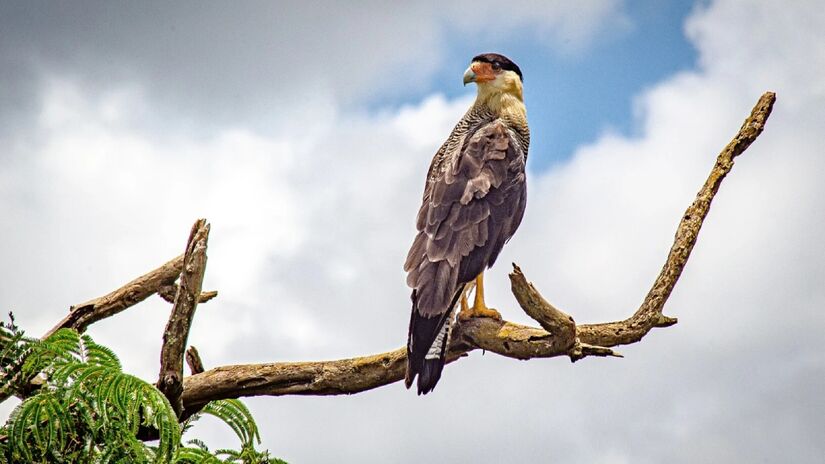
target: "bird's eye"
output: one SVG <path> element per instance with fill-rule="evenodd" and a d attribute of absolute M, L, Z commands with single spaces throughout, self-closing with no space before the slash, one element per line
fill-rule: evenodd
<path fill-rule="evenodd" d="M 501 70 L 501 67 L 500 63 L 496 62 L 493 62 L 492 65 L 493 70 L 497 71 Z"/>

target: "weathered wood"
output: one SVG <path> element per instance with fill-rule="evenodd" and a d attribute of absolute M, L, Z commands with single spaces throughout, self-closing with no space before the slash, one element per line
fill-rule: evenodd
<path fill-rule="evenodd" d="M 182 378 L 183 351 L 197 303 L 208 297 L 201 290 L 206 261 L 205 250 L 210 226 L 200 219 L 192 229 L 185 254 L 107 295 L 73 307 L 71 313 L 48 334 L 62 327 L 72 327 L 82 331 L 91 323 L 115 314 L 159 291 L 169 299 L 169 291 L 175 290 L 174 306 L 164 336 L 158 386 L 167 396 L 182 420 L 211 400 L 260 395 L 334 395 L 359 393 L 404 379 L 407 352 L 404 348 L 370 356 L 330 361 L 273 363 L 224 366 L 205 371 L 193 346 L 186 356 L 194 375 Z M 516 265 L 510 276 L 513 293 L 524 311 L 543 328 L 539 328 L 486 318 L 477 318 L 457 323 L 450 341 L 448 362 L 454 361 L 477 349 L 494 352 L 515 359 L 547 358 L 566 355 L 573 361 L 589 356 L 621 356 L 609 347 L 638 342 L 654 327 L 667 327 L 676 323 L 676 319 L 663 315 L 663 309 L 688 260 L 713 199 L 734 161 L 762 133 L 776 98 L 774 93 L 768 91 L 760 99 L 736 136 L 720 153 L 705 183 L 682 217 L 664 266 L 637 311 L 624 321 L 595 324 L 576 325 L 572 317 L 547 302 Z M 181 284 L 178 289 L 173 282 L 181 274 Z"/>
<path fill-rule="evenodd" d="M 511 287 L 512 292 L 526 314 L 535 320 L 548 332 L 554 335 L 560 345 L 569 349 L 575 344 L 576 326 L 573 318 L 550 304 L 526 278 L 519 267 L 514 263 L 514 270 L 510 273 Z"/>
<path fill-rule="evenodd" d="M 737 134 L 720 153 L 705 183 L 683 215 L 675 235 L 674 241 L 663 268 L 637 311 L 628 319 L 622 321 L 582 326 L 578 328 L 578 337 L 582 342 L 606 347 L 634 343 L 638 341 L 654 327 L 667 327 L 675 324 L 677 319 L 662 315 L 663 308 L 682 272 L 697 240 L 699 232 L 721 183 L 733 167 L 735 158 L 743 153 L 763 131 L 776 99 L 775 92 L 766 92 L 759 100 Z"/>
<path fill-rule="evenodd" d="M 42 337 L 46 338 L 62 328 L 71 328 L 83 333 L 89 325 L 96 322 L 114 315 L 144 300 L 158 291 L 161 287 L 173 284 L 180 274 L 183 267 L 183 255 L 180 255 L 156 269 L 133 280 L 108 294 L 71 307 L 68 315 Z"/>
<path fill-rule="evenodd" d="M 196 374 L 204 372 L 204 366 L 198 351 L 195 346 L 190 346 L 186 351 L 185 355 L 185 359 L 188 366 L 190 370 L 191 374 Z"/>
<path fill-rule="evenodd" d="M 762 132 L 775 102 L 775 93 L 767 92 L 761 97 L 735 137 L 720 153 L 707 180 L 683 216 L 664 266 L 638 310 L 627 320 L 600 324 L 576 325 L 573 318 L 549 304 L 527 280 L 517 265 L 510 276 L 514 294 L 525 312 L 539 323 L 545 330 L 487 318 L 480 318 L 458 323 L 452 333 L 449 360 L 455 360 L 477 348 L 518 359 L 568 356 L 574 361 L 589 356 L 621 356 L 608 347 L 638 342 L 654 327 L 666 327 L 677 323 L 676 319 L 663 315 L 662 311 L 695 245 L 699 231 L 722 181 L 732 168 L 733 162 Z M 200 405 L 215 399 L 262 395 L 331 395 L 356 393 L 396 382 L 404 377 L 406 350 L 402 348 L 394 351 L 364 357 L 330 361 L 239 365 L 219 367 L 184 379 L 183 405 Z"/>
<path fill-rule="evenodd" d="M 178 285 L 173 282 L 170 284 L 159 287 L 157 292 L 160 297 L 169 303 L 174 304 L 178 289 Z M 207 302 L 218 296 L 218 291 L 204 291 L 199 295 L 198 303 L 202 304 Z"/>
<path fill-rule="evenodd" d="M 207 258 L 206 253 L 207 244 L 210 227 L 204 219 L 199 219 L 193 226 L 188 240 L 185 254 L 183 269 L 180 276 L 180 283 L 169 319 L 163 335 L 163 343 L 161 351 L 161 362 L 159 377 L 157 384 L 159 389 L 169 400 L 179 418 L 183 410 L 183 405 L 181 401 L 181 394 L 183 390 L 183 362 L 184 352 L 190 328 L 201 293 Z"/>

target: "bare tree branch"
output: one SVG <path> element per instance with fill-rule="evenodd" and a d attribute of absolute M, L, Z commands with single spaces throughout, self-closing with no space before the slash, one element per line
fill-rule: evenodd
<path fill-rule="evenodd" d="M 198 374 L 204 372 L 204 368 L 203 363 L 199 354 L 195 346 L 190 346 L 187 350 L 185 354 L 185 358 L 186 362 L 189 367 L 191 374 Z"/>
<path fill-rule="evenodd" d="M 183 254 L 173 259 L 159 267 L 133 280 L 121 287 L 105 295 L 71 307 L 69 314 L 45 334 L 42 338 L 47 338 L 62 328 L 72 328 L 82 333 L 91 324 L 116 314 L 144 300 L 157 291 L 159 287 L 173 283 L 180 273 L 183 266 Z M 0 404 L 11 396 L 11 392 L 0 392 Z M 39 385 L 32 383 L 32 387 L 25 396 L 29 395 L 38 389 Z M 27 383 L 37 378 L 34 376 L 24 382 Z"/>
<path fill-rule="evenodd" d="M 193 227 L 185 254 L 107 295 L 76 306 L 49 334 L 62 327 L 72 327 L 82 331 L 90 324 L 117 313 L 156 292 L 167 298 L 175 291 L 174 306 L 165 332 L 158 386 L 167 395 L 180 418 L 187 417 L 211 400 L 260 395 L 333 395 L 358 393 L 398 381 L 404 377 L 407 351 L 403 348 L 381 354 L 331 361 L 273 363 L 224 366 L 204 371 L 194 346 L 187 353 L 187 360 L 194 375 L 183 378 L 183 351 L 197 303 L 211 299 L 207 292 L 201 293 L 209 226 L 200 219 Z M 516 265 L 510 275 L 512 291 L 523 310 L 542 327 L 538 328 L 487 318 L 477 318 L 457 323 L 451 337 L 447 362 L 455 361 L 476 348 L 516 359 L 546 358 L 566 355 L 573 361 L 590 356 L 621 356 L 609 347 L 638 342 L 654 327 L 669 327 L 678 321 L 663 314 L 663 308 L 681 274 L 698 237 L 699 231 L 722 181 L 732 168 L 734 161 L 762 132 L 776 98 L 774 93 L 768 91 L 759 100 L 735 137 L 719 154 L 707 180 L 682 217 L 665 264 L 639 308 L 630 318 L 617 322 L 577 325 L 572 317 L 547 302 Z M 173 282 L 182 273 L 179 289 Z"/>
<path fill-rule="evenodd" d="M 637 342 L 654 327 L 667 327 L 676 323 L 677 319 L 662 315 L 663 308 L 683 270 L 697 239 L 702 224 L 709 211 L 710 205 L 722 182 L 732 168 L 736 157 L 743 153 L 763 131 L 776 99 L 775 92 L 766 92 L 759 100 L 737 134 L 719 154 L 708 178 L 694 201 L 686 210 L 676 231 L 674 243 L 669 252 L 666 262 L 640 307 L 630 318 L 623 321 L 582 326 L 578 332 L 579 339 L 583 342 L 601 346 L 613 346 Z"/>
<path fill-rule="evenodd" d="M 277 396 L 290 394 L 307 395 L 333 395 L 357 393 L 401 380 L 404 376 L 406 361 L 406 350 L 403 348 L 376 355 L 334 361 L 256 364 L 225 366 L 212 369 L 185 379 L 183 401 L 186 409 L 216 399 L 263 395 Z"/>
<path fill-rule="evenodd" d="M 181 273 L 179 286 L 169 320 L 163 335 L 163 345 L 161 351 L 161 365 L 157 386 L 169 400 L 178 416 L 182 413 L 183 406 L 180 399 L 183 387 L 183 361 L 184 351 L 190 328 L 201 293 L 203 279 L 207 260 L 206 253 L 207 244 L 210 227 L 204 219 L 199 219 L 192 227 L 184 257 L 184 265 Z"/>
<path fill-rule="evenodd" d="M 185 353 L 185 359 L 192 375 L 201 373 L 205 370 L 200 356 L 195 346 L 190 346 Z M 201 410 L 206 403 L 188 406 L 184 409 L 179 417 L 179 421 L 184 421 L 193 415 L 201 411 Z"/>
<path fill-rule="evenodd" d="M 159 287 L 157 292 L 160 297 L 169 303 L 174 304 L 176 295 L 178 290 L 178 285 L 173 282 L 170 284 Z M 200 294 L 198 301 L 199 305 L 207 302 L 218 296 L 218 291 L 205 291 Z"/>
<path fill-rule="evenodd" d="M 514 294 L 525 312 L 541 325 L 542 329 L 486 318 L 479 318 L 458 324 L 452 333 L 449 360 L 455 360 L 476 348 L 519 359 L 568 356 L 574 361 L 587 356 L 621 356 L 608 347 L 637 342 L 654 327 L 669 327 L 678 321 L 661 313 L 681 273 L 697 240 L 699 231 L 722 181 L 732 168 L 733 162 L 761 133 L 775 103 L 775 93 L 767 92 L 761 97 L 735 137 L 720 153 L 707 180 L 682 218 L 675 235 L 674 242 L 663 268 L 638 310 L 627 320 L 600 324 L 576 325 L 573 318 L 549 304 L 527 280 L 517 265 L 510 276 Z M 255 364 L 218 367 L 185 379 L 182 399 L 185 407 L 201 405 L 215 399 L 262 395 L 332 395 L 357 393 L 392 383 L 403 378 L 406 360 L 405 348 L 376 355 L 332 361 Z"/>
<path fill-rule="evenodd" d="M 173 284 L 180 274 L 183 267 L 183 254 L 164 264 L 158 268 L 142 276 L 137 278 L 108 294 L 71 307 L 68 315 L 42 337 L 46 338 L 62 328 L 72 328 L 83 333 L 89 325 L 114 315 L 144 300 L 158 291 L 160 287 Z"/>

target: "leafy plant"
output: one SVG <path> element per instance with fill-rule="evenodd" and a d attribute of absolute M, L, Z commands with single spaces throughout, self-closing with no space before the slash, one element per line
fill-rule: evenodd
<path fill-rule="evenodd" d="M 155 386 L 122 371 L 121 363 L 113 351 L 70 329 L 62 329 L 43 341 L 26 337 L 11 318 L 10 324 L 0 324 L 0 393 L 7 397 L 13 394 L 27 398 L 12 411 L 7 422 L 0 430 L 0 463 L 46 462 L 143 463 L 202 463 L 221 462 L 250 464 L 283 462 L 255 449 L 255 443 L 260 443 L 258 428 L 248 409 L 239 400 L 222 400 L 209 403 L 199 412 L 180 424 L 168 400 Z M 200 440 L 190 440 L 187 447 L 181 444 L 181 435 L 204 414 L 212 415 L 229 425 L 241 442 L 240 450 L 218 450 L 213 453 Z M 138 437 L 148 431 L 159 440 L 151 447 Z"/>
<path fill-rule="evenodd" d="M 287 464 L 282 460 L 270 457 L 268 451 L 259 452 L 255 448 L 255 443 L 260 444 L 260 437 L 257 425 L 247 407 L 240 401 L 236 399 L 228 399 L 209 402 L 202 410 L 185 421 L 184 430 L 188 429 L 196 421 L 205 414 L 212 415 L 230 426 L 240 440 L 242 445 L 240 450 L 220 449 L 211 454 L 207 446 L 199 440 L 195 439 L 188 441 L 191 446 L 180 448 L 178 455 L 178 463 L 208 463 L 213 462 L 255 464 L 263 463 L 278 464 Z M 223 461 L 217 458 L 223 456 Z"/>

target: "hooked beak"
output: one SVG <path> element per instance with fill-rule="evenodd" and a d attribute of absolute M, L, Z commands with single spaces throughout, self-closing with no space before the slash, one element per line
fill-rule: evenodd
<path fill-rule="evenodd" d="M 468 67 L 463 76 L 463 82 L 464 86 L 471 82 L 476 82 L 477 76 L 473 69 L 472 65 Z"/>

